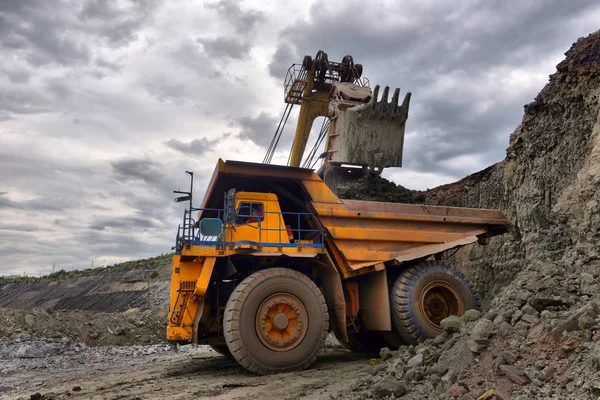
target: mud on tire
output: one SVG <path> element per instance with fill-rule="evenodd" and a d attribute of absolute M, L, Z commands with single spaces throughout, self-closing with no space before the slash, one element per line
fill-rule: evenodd
<path fill-rule="evenodd" d="M 394 284 L 390 293 L 390 299 L 392 314 L 392 322 L 395 330 L 407 344 L 416 344 L 423 340 L 434 337 L 443 332 L 438 322 L 450 315 L 462 315 L 467 309 L 479 309 L 479 301 L 472 286 L 467 280 L 462 273 L 440 262 L 425 262 L 409 268 L 399 275 Z"/>
<path fill-rule="evenodd" d="M 294 270 L 283 268 L 272 268 L 257 272 L 247 277 L 235 288 L 226 305 L 223 323 L 224 336 L 229 350 L 238 363 L 248 370 L 260 374 L 268 374 L 306 369 L 315 361 L 324 344 L 329 327 L 329 315 L 323 295 L 317 286 L 306 276 Z"/>

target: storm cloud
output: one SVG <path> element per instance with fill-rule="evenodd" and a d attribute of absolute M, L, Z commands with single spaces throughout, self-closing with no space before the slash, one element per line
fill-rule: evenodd
<path fill-rule="evenodd" d="M 600 6 L 595 1 L 495 2 L 470 1 L 461 3 L 408 1 L 378 3 L 378 7 L 365 7 L 364 1 L 294 2 L 274 5 L 228 0 L 199 3 L 186 0 L 114 1 L 93 0 L 50 2 L 7 0 L 0 4 L 0 274 L 47 273 L 53 268 L 84 268 L 169 252 L 184 206 L 173 202 L 173 191 L 189 188 L 188 171 L 194 171 L 195 199 L 200 200 L 218 158 L 261 162 L 283 113 L 283 80 L 289 67 L 322 48 L 334 62 L 351 53 L 373 85 L 388 85 L 413 94 L 406 134 L 403 169 L 388 169 L 383 174 L 406 187 L 420 189 L 452 181 L 502 159 L 511 133 L 520 121 L 523 105 L 532 100 L 574 40 L 599 28 Z M 273 160 L 285 165 L 293 138 L 298 110 L 293 110 Z M 322 121 L 316 120 L 308 146 L 309 151 Z"/>

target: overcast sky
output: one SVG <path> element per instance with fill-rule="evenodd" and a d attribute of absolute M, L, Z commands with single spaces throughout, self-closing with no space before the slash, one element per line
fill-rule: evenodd
<path fill-rule="evenodd" d="M 385 171 L 388 178 L 411 189 L 424 189 L 453 181 L 503 159 L 509 135 L 522 119 L 522 106 L 533 100 L 574 40 L 600 28 L 600 4 L 596 1 L 391 1 L 361 1 L 293 2 L 269 2 L 278 8 L 266 8 L 263 1 L 129 1 L 78 0 L 50 1 L 0 0 L 0 274 L 48 274 L 55 263 L 57 269 L 86 268 L 170 252 L 183 206 L 172 202 L 172 190 L 187 188 L 186 169 L 196 172 L 195 194 L 199 201 L 218 158 L 261 162 L 284 106 L 282 82 L 288 66 L 322 49 L 335 61 L 351 53 L 373 84 L 389 85 L 413 94 L 407 125 L 403 169 Z M 286 162 L 294 129 L 290 123 L 274 160 L 280 164 Z"/>

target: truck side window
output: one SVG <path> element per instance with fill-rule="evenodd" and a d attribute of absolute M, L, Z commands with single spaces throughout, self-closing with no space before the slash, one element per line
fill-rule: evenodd
<path fill-rule="evenodd" d="M 236 224 L 240 224 L 255 223 L 263 220 L 263 204 L 259 203 L 241 202 L 238 208 L 236 215 Z"/>

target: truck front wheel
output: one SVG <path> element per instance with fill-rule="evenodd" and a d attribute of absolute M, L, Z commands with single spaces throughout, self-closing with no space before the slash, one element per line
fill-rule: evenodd
<path fill-rule="evenodd" d="M 283 268 L 272 268 L 257 272 L 247 277 L 235 288 L 226 305 L 223 322 L 223 332 L 228 347 L 233 357 L 247 370 L 260 374 L 268 374 L 306 369 L 313 363 L 324 344 L 329 326 L 329 317 L 325 300 L 318 287 L 306 276 L 294 270 Z"/>
<path fill-rule="evenodd" d="M 473 288 L 461 272 L 439 262 L 424 262 L 403 271 L 395 281 L 390 294 L 390 300 L 392 312 L 392 320 L 395 330 L 407 344 L 416 344 L 425 339 L 434 337 L 443 332 L 440 323 L 443 319 L 452 315 L 461 316 L 466 310 L 479 308 L 479 302 Z"/>

